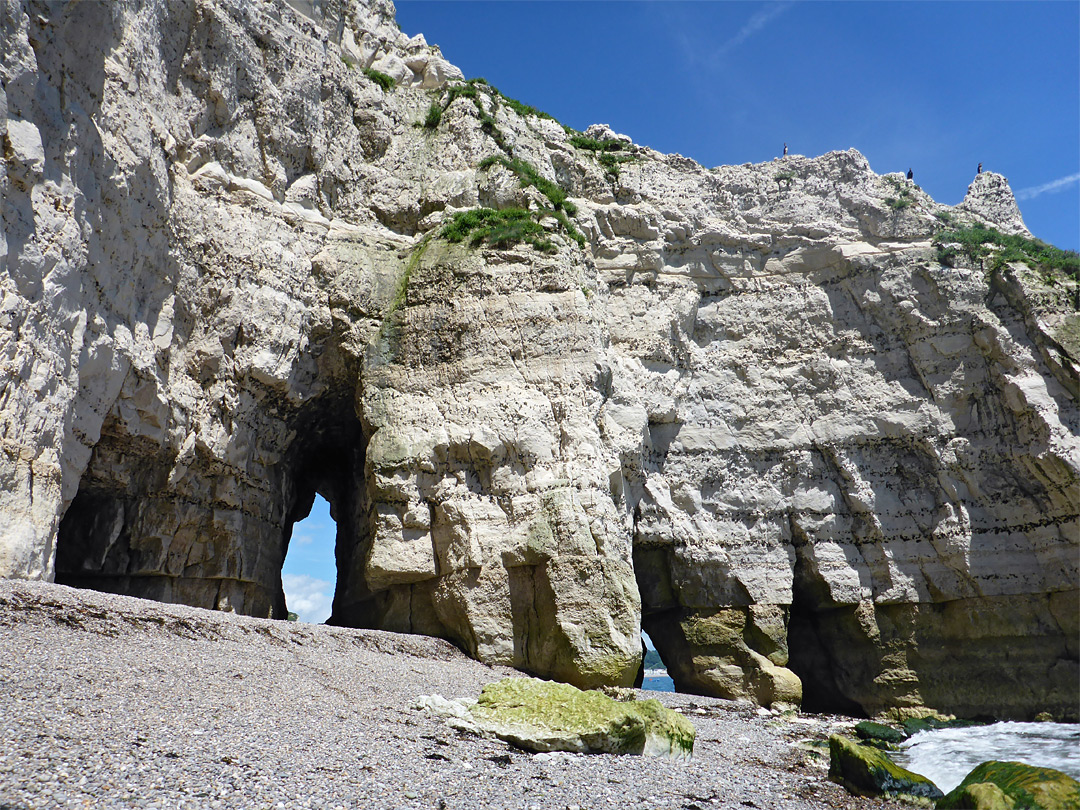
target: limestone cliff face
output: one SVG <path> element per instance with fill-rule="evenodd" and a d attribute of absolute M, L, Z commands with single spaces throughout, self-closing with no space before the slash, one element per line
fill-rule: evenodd
<path fill-rule="evenodd" d="M 1077 488 L 1079 475 L 1076 282 L 1015 266 L 941 265 L 930 241 L 942 215 L 1026 234 L 1004 177 L 979 174 L 961 206 L 943 207 L 895 175 L 877 176 L 857 151 L 714 169 L 638 146 L 600 126 L 585 141 L 478 84 L 446 105 L 462 75 L 421 38 L 399 34 L 390 2 L 208 0 L 57 4 L 0 0 L 3 234 L 0 246 L 0 572 L 260 615 L 283 615 L 280 571 L 294 522 L 307 514 L 316 490 L 329 498 L 338 527 L 335 622 L 448 637 L 479 658 L 586 685 L 632 682 L 640 659 L 639 627 L 649 630 L 681 689 L 868 712 L 937 709 L 965 714 L 1077 716 Z M 439 234 L 455 210 L 547 206 L 552 202 L 508 160 L 523 161 L 570 196 L 571 220 L 544 219 L 553 248 L 451 244 Z M 436 127 L 421 127 L 432 101 L 446 106 Z M 386 90 L 363 69 L 370 66 L 398 80 Z"/>

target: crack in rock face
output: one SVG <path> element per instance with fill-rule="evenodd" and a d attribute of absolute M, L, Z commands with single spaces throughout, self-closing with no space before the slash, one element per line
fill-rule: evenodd
<path fill-rule="evenodd" d="M 969 716 L 1078 718 L 1079 356 L 1076 277 L 936 247 L 945 223 L 1029 237 L 1005 178 L 983 171 L 958 207 L 942 206 L 900 175 L 878 176 L 855 150 L 712 169 L 644 147 L 600 124 L 577 134 L 479 81 L 469 82 L 422 38 L 400 33 L 389 0 L 118 2 L 65 6 L 8 0 L 2 8 L 0 350 L 0 576 L 46 580 L 198 606 L 284 619 L 281 568 L 294 526 L 322 493 L 337 523 L 337 583 L 331 623 L 445 637 L 475 657 L 584 687 L 633 685 L 641 663 L 640 629 L 648 630 L 679 689 L 772 705 L 911 716 L 931 710 Z"/>

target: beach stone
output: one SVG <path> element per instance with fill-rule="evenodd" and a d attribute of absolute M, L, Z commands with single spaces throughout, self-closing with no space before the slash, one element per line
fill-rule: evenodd
<path fill-rule="evenodd" d="M 679 759 L 691 757 L 696 733 L 692 723 L 682 715 L 664 707 L 656 700 L 616 700 L 596 690 L 583 691 L 567 684 L 528 678 L 508 678 L 484 687 L 476 703 L 467 708 L 468 718 L 462 715 L 460 702 L 449 702 L 430 697 L 422 698 L 417 704 L 449 718 L 451 724 L 462 729 L 490 734 L 527 750 L 539 752 L 554 752 L 629 754 Z"/>
<path fill-rule="evenodd" d="M 1080 807 L 1080 782 L 1058 770 L 1014 762 L 989 761 L 980 764 L 967 775 L 958 787 L 948 793 L 935 805 L 943 810 L 954 808 L 969 810 L 1010 810 L 1014 808 L 1040 808 L 1044 810 L 1073 810 Z"/>
<path fill-rule="evenodd" d="M 1017 803 L 997 785 L 989 782 L 977 782 L 972 784 L 958 786 L 937 803 L 936 808 L 963 808 L 967 810 L 1012 810 Z"/>
<path fill-rule="evenodd" d="M 893 745 L 899 744 L 908 738 L 911 732 L 871 721 L 861 721 L 854 726 L 855 734 L 862 740 L 867 741 L 871 744 L 882 743 Z"/>
<path fill-rule="evenodd" d="M 829 777 L 854 793 L 864 795 L 905 796 L 934 800 L 941 798 L 943 794 L 932 781 L 923 776 L 898 766 L 883 752 L 871 747 L 861 745 L 840 735 L 833 735 L 829 737 L 830 759 Z"/>

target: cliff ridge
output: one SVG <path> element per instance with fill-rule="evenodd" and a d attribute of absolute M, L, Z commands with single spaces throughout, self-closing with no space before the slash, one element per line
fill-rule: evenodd
<path fill-rule="evenodd" d="M 480 81 L 469 81 L 422 38 L 401 35 L 388 0 L 249 2 L 213 0 L 56 4 L 2 0 L 3 241 L 0 245 L 0 573 L 262 616 L 285 617 L 280 573 L 294 523 L 309 512 L 316 491 L 328 499 L 339 531 L 333 623 L 446 637 L 478 659 L 585 686 L 632 683 L 641 662 L 640 628 L 649 631 L 680 690 L 864 713 L 938 711 L 1025 719 L 1041 711 L 1078 719 L 1078 355 L 1075 275 L 948 248 L 954 228 L 1030 238 L 1004 177 L 978 174 L 960 206 L 942 206 L 899 174 L 876 175 L 856 150 L 715 168 L 646 148 L 600 124 L 580 134 Z"/>

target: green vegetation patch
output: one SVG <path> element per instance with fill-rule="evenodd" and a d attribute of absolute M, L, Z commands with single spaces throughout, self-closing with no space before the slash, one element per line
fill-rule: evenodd
<path fill-rule="evenodd" d="M 584 247 L 586 242 L 585 238 L 569 220 L 565 211 L 550 211 L 544 212 L 557 220 L 567 235 L 576 242 L 579 246 Z"/>
<path fill-rule="evenodd" d="M 774 174 L 773 179 L 777 182 L 779 191 L 781 182 L 788 188 L 790 188 L 791 183 L 796 177 L 796 172 L 789 170 L 781 171 Z"/>
<path fill-rule="evenodd" d="M 418 266 L 429 244 L 429 239 L 425 237 L 412 252 L 401 276 L 398 280 L 394 295 L 390 302 L 384 321 L 384 325 L 389 323 L 391 316 L 405 304 L 410 280 L 413 273 Z"/>
<path fill-rule="evenodd" d="M 945 810 L 952 808 L 978 808 L 982 810 L 1015 810 L 1039 808 L 1060 808 L 1064 810 L 1080 810 L 1080 783 L 1061 771 L 1014 762 L 988 761 L 979 765 L 968 774 L 958 787 L 945 796 L 936 806 Z"/>
<path fill-rule="evenodd" d="M 536 168 L 527 162 L 516 158 L 509 158 L 499 155 L 492 155 L 481 161 L 478 167 L 482 170 L 487 169 L 494 165 L 499 164 L 511 171 L 518 177 L 524 187 L 534 186 L 550 201 L 554 210 L 563 210 L 572 215 L 576 214 L 577 210 L 576 206 L 567 200 L 567 193 L 562 187 L 540 175 Z"/>
<path fill-rule="evenodd" d="M 506 96 L 499 92 L 502 103 L 523 117 L 537 117 L 558 122 L 554 117 L 530 105 L 525 104 L 515 99 Z"/>
<path fill-rule="evenodd" d="M 939 232 L 933 240 L 938 249 L 937 258 L 943 265 L 954 266 L 953 261 L 959 255 L 963 254 L 973 261 L 980 262 L 988 258 L 990 270 L 999 270 L 1009 262 L 1021 262 L 1038 271 L 1046 284 L 1054 285 L 1061 275 L 1080 283 L 1080 253 L 1060 249 L 1041 241 L 1017 235 L 1008 235 L 981 224 L 975 224 L 967 227 Z"/>
<path fill-rule="evenodd" d="M 493 138 L 502 150 L 509 151 L 509 144 L 504 135 L 499 129 L 493 114 L 502 103 L 525 118 L 529 116 L 555 120 L 553 117 L 531 106 L 504 95 L 482 78 L 475 78 L 459 83 L 450 85 L 446 92 L 445 100 L 433 102 L 424 120 L 415 125 L 428 129 L 436 130 L 441 121 L 442 115 L 458 98 L 467 98 L 472 100 L 477 110 L 482 130 Z M 485 95 L 490 98 L 492 113 L 487 113 L 480 98 Z"/>
<path fill-rule="evenodd" d="M 450 86 L 447 93 L 447 100 L 445 106 L 448 107 L 458 98 L 466 98 L 478 100 L 480 96 L 480 87 L 486 87 L 486 80 L 470 80 L 463 83 Z"/>
<path fill-rule="evenodd" d="M 884 178 L 896 192 L 896 196 L 889 197 L 885 201 L 886 205 L 896 211 L 904 210 L 915 205 L 916 201 L 912 193 L 913 189 L 917 189 L 918 187 L 891 176 Z"/>
<path fill-rule="evenodd" d="M 573 135 L 568 139 L 572 145 L 578 148 L 594 152 L 615 152 L 624 150 L 624 144 L 616 140 L 601 140 L 582 135 Z"/>
<path fill-rule="evenodd" d="M 421 126 L 428 129 L 436 129 L 440 123 L 445 108 L 438 102 L 432 102 L 428 109 L 426 116 Z"/>
<path fill-rule="evenodd" d="M 471 98 L 482 118 L 490 118 L 484 110 L 480 100 L 480 92 L 479 87 L 486 86 L 486 81 L 482 79 L 474 79 L 458 84 L 450 85 L 446 93 L 445 101 L 435 101 L 430 105 L 425 120 L 417 125 L 429 129 L 435 129 L 439 126 L 443 113 L 459 98 Z"/>
<path fill-rule="evenodd" d="M 366 77 L 377 84 L 384 92 L 388 92 L 396 86 L 396 80 L 392 77 L 386 74 L 372 68 L 363 68 L 362 71 Z"/>
<path fill-rule="evenodd" d="M 418 267 L 430 243 L 430 237 L 424 237 L 416 246 L 411 253 L 406 263 L 404 270 L 397 280 L 394 293 L 386 308 L 379 330 L 379 339 L 391 342 L 390 352 L 394 352 L 393 345 L 396 340 L 400 318 L 393 317 L 406 305 L 411 277 Z"/>
<path fill-rule="evenodd" d="M 551 208 L 543 208 L 534 213 L 524 212 L 534 219 L 537 224 L 545 217 L 552 217 L 557 221 L 563 232 L 580 246 L 584 247 L 586 239 L 568 217 L 577 214 L 577 206 L 567 199 L 567 192 L 561 186 L 543 177 L 534 166 L 526 161 L 501 155 L 492 155 L 481 161 L 478 167 L 482 171 L 498 164 L 515 174 L 523 187 L 534 187 L 544 195 L 551 204 Z M 549 240 L 532 241 L 529 233 L 515 229 L 516 241 L 524 241 L 545 252 L 554 252 L 555 248 Z M 463 241 L 464 237 L 457 239 L 457 229 L 452 228 L 448 231 L 444 227 L 444 236 L 450 241 Z M 487 235 L 469 242 L 475 247 L 484 242 L 501 247 L 505 245 L 490 241 Z M 458 217 L 474 212 L 461 212 L 455 215 L 455 222 Z M 474 211 L 489 211 L 492 209 L 474 209 Z M 465 223 L 470 229 L 478 226 Z M 484 214 L 490 218 L 492 214 Z"/>
<path fill-rule="evenodd" d="M 622 164 L 640 161 L 639 157 L 635 155 L 623 155 L 613 154 L 609 152 L 604 152 L 597 155 L 597 160 L 604 168 L 607 174 L 613 179 L 617 179 L 620 173 Z"/>
<path fill-rule="evenodd" d="M 607 175 L 613 180 L 619 177 L 621 164 L 641 160 L 638 156 L 631 154 L 617 154 L 625 151 L 626 146 L 623 142 L 615 140 L 601 140 L 576 133 L 575 131 L 564 127 L 569 135 L 569 142 L 577 148 L 591 152 L 604 169 Z"/>
<path fill-rule="evenodd" d="M 546 236 L 546 231 L 532 212 L 516 208 L 500 210 L 485 208 L 478 208 L 455 213 L 443 227 L 440 233 L 450 243 L 459 243 L 467 240 L 471 246 L 477 247 L 485 243 L 493 247 L 504 248 L 523 242 L 531 245 L 541 252 L 556 253 L 556 247 Z"/>

